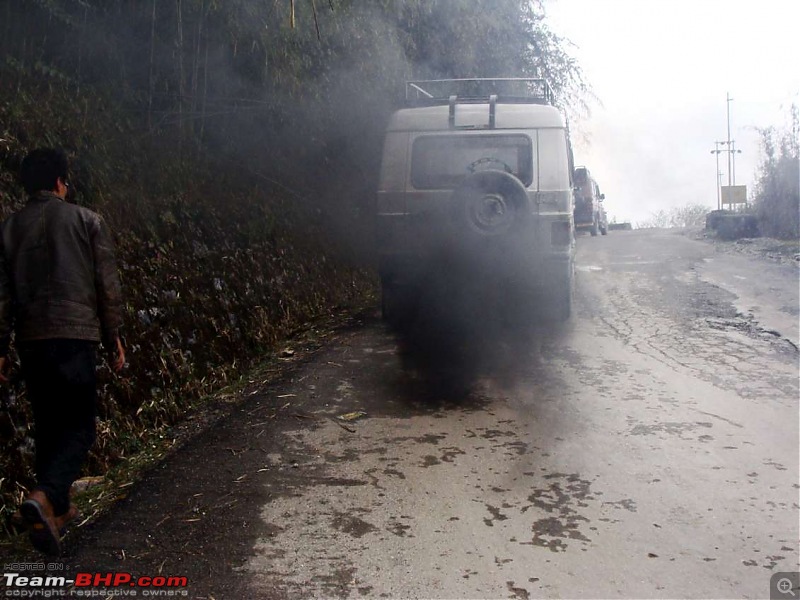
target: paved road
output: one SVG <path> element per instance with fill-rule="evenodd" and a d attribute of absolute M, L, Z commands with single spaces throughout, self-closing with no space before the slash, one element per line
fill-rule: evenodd
<path fill-rule="evenodd" d="M 78 568 L 126 569 L 190 575 L 190 592 L 197 598 L 400 597 L 473 598 L 581 597 L 768 597 L 771 574 L 798 569 L 798 269 L 716 252 L 713 247 L 672 232 L 613 232 L 607 237 L 578 239 L 577 313 L 566 327 L 537 332 L 528 343 L 497 344 L 474 363 L 476 378 L 470 394 L 431 384 L 430 376 L 408 366 L 395 338 L 375 319 L 341 333 L 279 384 L 259 391 L 229 419 L 188 446 L 140 485 L 118 509 L 71 545 L 69 561 Z M 359 410 L 367 415 L 344 423 L 335 417 Z"/>

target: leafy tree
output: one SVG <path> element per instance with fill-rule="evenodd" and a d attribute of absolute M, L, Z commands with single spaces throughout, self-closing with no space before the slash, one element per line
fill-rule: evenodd
<path fill-rule="evenodd" d="M 285 106 L 287 99 L 318 100 L 321 107 L 343 85 L 373 102 L 398 102 L 403 81 L 412 77 L 538 76 L 549 78 L 564 106 L 575 107 L 590 94 L 575 61 L 566 53 L 565 42 L 546 27 L 543 4 L 524 0 L 379 0 L 367 6 L 354 0 L 329 1 L 325 7 L 315 1 L 255 2 L 251 0 L 151 0 L 133 3 L 117 0 L 5 0 L 5 35 L 0 42 L 0 56 L 30 73 L 37 65 L 42 74 L 63 75 L 65 80 L 114 88 L 139 109 L 146 105 L 152 127 L 176 126 L 184 135 L 198 135 L 210 118 L 227 124 L 231 114 L 244 115 L 261 111 L 271 114 Z"/>

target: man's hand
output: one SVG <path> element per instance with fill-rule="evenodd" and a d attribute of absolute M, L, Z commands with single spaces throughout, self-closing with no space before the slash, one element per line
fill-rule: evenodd
<path fill-rule="evenodd" d="M 8 377 L 6 373 L 10 366 L 7 355 L 0 357 L 0 383 L 9 383 Z"/>
<path fill-rule="evenodd" d="M 112 366 L 113 371 L 117 373 L 121 372 L 126 362 L 126 356 L 125 351 L 120 338 L 118 336 L 116 339 L 115 347 L 113 355 Z"/>

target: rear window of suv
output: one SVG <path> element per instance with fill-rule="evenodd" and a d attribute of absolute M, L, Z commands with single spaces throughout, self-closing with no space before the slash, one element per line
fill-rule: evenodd
<path fill-rule="evenodd" d="M 443 135 L 418 137 L 413 143 L 411 173 L 412 185 L 417 189 L 452 189 L 458 187 L 464 178 L 476 171 L 489 169 L 510 170 L 527 188 L 533 180 L 532 141 L 527 135 L 513 134 L 515 135 Z"/>

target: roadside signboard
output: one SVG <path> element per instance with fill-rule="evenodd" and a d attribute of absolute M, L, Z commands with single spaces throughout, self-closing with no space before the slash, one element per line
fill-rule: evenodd
<path fill-rule="evenodd" d="M 743 185 L 736 186 L 722 186 L 721 191 L 722 205 L 728 205 L 747 204 L 747 186 Z"/>

